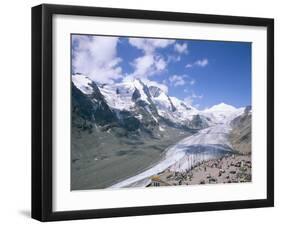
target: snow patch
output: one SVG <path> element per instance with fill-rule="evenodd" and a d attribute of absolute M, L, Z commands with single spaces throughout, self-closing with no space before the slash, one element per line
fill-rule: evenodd
<path fill-rule="evenodd" d="M 165 131 L 165 129 L 163 127 L 159 126 L 159 130 L 161 131 Z"/>
<path fill-rule="evenodd" d="M 80 74 L 76 74 L 72 75 L 72 81 L 77 88 L 85 94 L 91 94 L 93 91 L 93 89 L 90 84 L 92 83 L 92 79 L 91 81 L 87 76 Z"/>

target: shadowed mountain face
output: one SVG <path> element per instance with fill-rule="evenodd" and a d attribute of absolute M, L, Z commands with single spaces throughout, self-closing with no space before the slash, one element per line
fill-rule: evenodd
<path fill-rule="evenodd" d="M 160 96 L 163 92 L 160 88 L 154 86 L 150 86 L 149 88 L 149 92 L 150 92 L 152 97 L 156 98 Z M 170 109 L 173 113 L 174 112 L 177 110 L 170 98 L 171 97 L 167 96 L 168 100 L 168 102 L 170 105 Z"/>
<path fill-rule="evenodd" d="M 209 119 L 201 115 L 197 114 L 196 116 L 195 114 L 189 124 L 190 128 L 197 129 L 201 129 L 206 128 L 210 125 L 208 123 Z"/>
<path fill-rule="evenodd" d="M 244 113 L 233 120 L 232 119 L 231 125 L 233 129 L 232 130 L 229 136 L 230 137 L 230 141 L 234 149 L 239 152 L 245 154 L 250 154 L 251 152 L 251 134 L 252 136 L 251 129 L 251 119 L 252 117 L 251 112 L 251 108 L 249 105 L 247 108 L 246 106 Z"/>
<path fill-rule="evenodd" d="M 134 111 L 132 111 L 113 109 L 108 105 L 104 97 L 101 93 L 97 85 L 93 82 L 89 85 L 92 89 L 92 94 L 86 94 L 82 92 L 72 83 L 72 126 L 82 130 L 88 130 L 89 132 L 93 132 L 93 128 L 99 126 L 106 130 L 113 128 L 119 128 L 125 130 L 128 132 L 138 132 L 139 129 L 145 132 L 151 133 L 151 132 L 158 123 L 155 119 L 153 115 L 150 111 L 153 112 L 153 109 L 145 102 L 138 99 L 139 92 L 136 88 L 132 96 L 132 99 L 136 104 Z M 138 113 L 142 117 L 142 121 L 138 117 Z M 149 110 L 149 112 L 145 111 L 146 106 Z"/>
<path fill-rule="evenodd" d="M 78 130 L 91 132 L 93 127 L 92 122 L 94 122 L 94 107 L 90 99 L 82 93 L 79 89 L 75 87 L 73 83 L 72 84 L 72 128 L 77 128 Z"/>

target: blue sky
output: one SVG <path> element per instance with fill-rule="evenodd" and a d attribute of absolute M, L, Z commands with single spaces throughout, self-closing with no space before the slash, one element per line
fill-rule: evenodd
<path fill-rule="evenodd" d="M 174 96 L 200 109 L 206 108 L 222 102 L 238 107 L 249 105 L 251 104 L 251 43 L 215 41 L 193 40 L 157 39 L 117 37 L 94 36 L 82 35 L 72 35 L 72 67 L 73 73 L 79 72 L 88 75 L 92 80 L 102 83 L 113 83 L 139 78 L 149 84 L 158 86 L 166 91 L 170 96 Z"/>

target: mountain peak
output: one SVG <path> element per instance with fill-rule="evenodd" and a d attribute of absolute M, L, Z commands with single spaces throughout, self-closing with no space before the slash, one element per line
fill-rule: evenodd
<path fill-rule="evenodd" d="M 137 78 L 136 77 L 133 81 L 134 86 L 137 88 L 138 87 L 142 87 L 146 85 L 142 82 L 142 80 L 138 78 Z"/>
<path fill-rule="evenodd" d="M 85 94 L 91 94 L 93 91 L 93 89 L 91 85 L 92 84 L 92 80 L 90 79 L 86 76 L 79 73 L 75 73 L 77 74 L 72 75 L 72 81 L 76 87 L 80 90 Z"/>
<path fill-rule="evenodd" d="M 238 109 L 234 107 L 234 106 L 226 104 L 227 103 L 222 102 L 222 103 L 215 105 L 210 108 L 206 109 L 206 111 L 234 111 Z"/>

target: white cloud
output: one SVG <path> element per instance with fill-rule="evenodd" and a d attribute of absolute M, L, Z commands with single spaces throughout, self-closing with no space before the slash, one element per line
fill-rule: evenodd
<path fill-rule="evenodd" d="M 197 99 L 202 99 L 203 97 L 203 95 L 197 95 L 193 92 L 192 91 L 191 95 L 190 95 L 185 98 L 184 97 L 184 102 L 188 105 L 193 105 L 194 101 Z M 199 106 L 198 103 L 197 105 Z"/>
<path fill-rule="evenodd" d="M 128 75 L 128 76 L 140 78 L 146 78 L 153 75 L 157 74 L 166 69 L 167 64 L 163 58 L 159 56 L 154 55 L 150 54 L 152 55 L 144 55 L 135 59 L 134 60 L 131 64 L 134 68 L 134 72 Z"/>
<path fill-rule="evenodd" d="M 198 60 L 194 63 L 194 64 L 201 67 L 204 67 L 208 65 L 208 59 L 204 58 L 206 59 Z"/>
<path fill-rule="evenodd" d="M 171 62 L 177 62 L 181 61 L 181 54 L 187 54 L 188 52 L 188 47 L 187 43 L 179 44 L 180 43 L 175 43 L 174 46 L 174 50 L 176 53 L 168 55 L 167 57 L 167 61 L 168 63 Z"/>
<path fill-rule="evenodd" d="M 145 55 L 141 57 L 135 59 L 132 64 L 135 69 L 134 73 L 132 74 L 135 76 L 139 76 L 148 75 L 148 72 L 152 70 L 154 63 L 154 56 L 152 55 Z"/>
<path fill-rule="evenodd" d="M 140 38 L 129 38 L 129 43 L 133 46 L 144 51 L 146 55 L 147 54 L 151 54 L 158 48 L 165 48 L 175 42 L 175 40 L 163 39 L 158 39 Z"/>
<path fill-rule="evenodd" d="M 155 66 L 157 70 L 157 71 L 161 71 L 165 69 L 167 65 L 167 64 L 163 58 L 158 58 L 155 62 Z"/>
<path fill-rule="evenodd" d="M 186 83 L 184 79 L 183 80 L 183 76 L 175 75 L 173 75 L 169 77 L 169 82 L 170 80 L 171 85 L 175 87 L 185 85 Z"/>
<path fill-rule="evenodd" d="M 188 48 L 187 50 L 188 45 L 185 43 L 181 44 L 177 43 L 174 45 L 174 50 L 179 53 L 181 54 L 186 53 L 184 54 L 188 53 Z"/>
<path fill-rule="evenodd" d="M 152 76 L 159 74 L 164 71 L 165 71 L 169 62 L 168 60 L 166 61 L 159 53 L 158 55 L 156 50 L 162 48 L 162 49 L 167 47 L 175 42 L 174 40 L 164 39 L 160 39 L 138 38 L 129 38 L 128 40 L 130 44 L 134 47 L 143 51 L 143 55 L 139 57 L 135 58 L 131 64 L 133 66 L 134 70 L 132 73 L 127 75 L 125 79 L 129 78 L 141 78 L 142 80 L 147 79 Z"/>
<path fill-rule="evenodd" d="M 73 49 L 72 64 L 74 72 L 85 74 L 93 80 L 98 82 L 107 83 L 113 83 L 117 79 L 121 78 L 122 69 L 120 66 L 120 62 L 123 60 L 117 56 L 117 50 L 118 38 L 114 37 L 91 36 L 83 35 L 72 35 L 72 41 Z"/>
<path fill-rule="evenodd" d="M 181 60 L 181 56 L 179 54 L 178 56 L 174 55 L 168 55 L 167 57 L 167 61 L 168 63 L 173 62 L 179 62 Z"/>
<path fill-rule="evenodd" d="M 196 83 L 195 79 L 189 78 L 191 77 L 185 74 L 182 75 L 173 75 L 169 77 L 169 81 L 171 85 L 175 87 L 185 85 L 185 84 L 193 86 L 191 85 L 194 85 Z M 188 92 L 188 90 L 186 89 L 184 89 L 184 92 Z"/>
<path fill-rule="evenodd" d="M 203 67 L 207 66 L 209 62 L 208 59 L 204 58 L 205 59 L 198 60 L 193 63 L 189 63 L 185 65 L 187 66 L 184 67 L 188 68 L 191 68 L 195 66 Z"/>
<path fill-rule="evenodd" d="M 190 85 L 193 85 L 197 82 L 193 79 L 191 79 L 189 82 Z"/>

